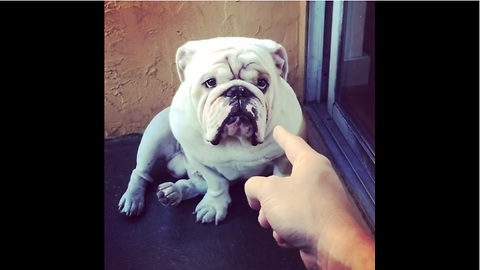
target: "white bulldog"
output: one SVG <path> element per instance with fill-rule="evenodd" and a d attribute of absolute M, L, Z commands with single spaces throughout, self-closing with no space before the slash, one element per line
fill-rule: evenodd
<path fill-rule="evenodd" d="M 283 151 L 272 137 L 272 130 L 277 125 L 281 125 L 294 134 L 304 135 L 305 126 L 301 107 L 291 86 L 286 82 L 288 70 L 287 53 L 283 46 L 271 40 L 239 37 L 221 37 L 212 39 L 189 41 L 177 50 L 176 63 L 181 84 L 172 101 L 171 105 L 154 117 L 145 130 L 138 149 L 136 167 L 132 172 L 128 187 L 119 202 L 119 211 L 129 216 L 138 214 L 143 210 L 145 189 L 149 182 L 153 182 L 151 171 L 156 161 L 161 160 L 173 177 L 179 179 L 175 183 L 165 182 L 159 185 L 157 195 L 162 205 L 175 206 L 181 201 L 203 194 L 203 198 L 196 207 L 195 212 L 197 222 L 208 223 L 221 221 L 225 219 L 230 201 L 229 185 L 233 180 L 244 179 L 257 175 L 273 174 L 285 176 L 290 173 L 291 167 Z"/>

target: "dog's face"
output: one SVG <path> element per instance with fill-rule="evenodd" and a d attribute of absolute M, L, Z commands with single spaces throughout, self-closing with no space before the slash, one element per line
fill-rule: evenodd
<path fill-rule="evenodd" d="M 287 55 L 285 49 L 279 44 L 273 41 L 245 38 L 231 38 L 218 38 L 206 40 L 190 41 L 178 49 L 176 59 L 178 72 L 183 88 L 188 90 L 189 100 L 195 111 L 205 140 L 213 145 L 217 145 L 230 138 L 236 138 L 255 146 L 265 140 L 269 119 L 269 114 L 272 110 L 276 93 L 281 84 L 279 80 L 285 80 L 288 72 Z"/>

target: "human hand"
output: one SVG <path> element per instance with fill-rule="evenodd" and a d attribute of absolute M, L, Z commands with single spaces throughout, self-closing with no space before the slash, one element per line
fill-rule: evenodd
<path fill-rule="evenodd" d="M 351 204 L 341 182 L 328 159 L 314 150 L 301 138 L 290 133 L 281 126 L 276 126 L 273 135 L 278 143 L 285 151 L 287 157 L 293 165 L 292 174 L 288 177 L 271 176 L 267 177 L 252 177 L 245 183 L 245 192 L 250 207 L 259 211 L 258 221 L 262 227 L 272 229 L 274 238 L 279 246 L 286 248 L 298 248 L 303 262 L 308 269 L 334 269 L 345 267 L 352 267 L 356 264 L 358 243 L 367 245 L 370 249 L 368 254 L 361 254 L 362 257 L 373 258 L 374 250 L 374 242 L 363 230 L 354 217 Z"/>

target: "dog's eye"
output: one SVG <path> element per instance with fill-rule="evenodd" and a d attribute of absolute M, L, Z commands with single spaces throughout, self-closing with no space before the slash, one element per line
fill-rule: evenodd
<path fill-rule="evenodd" d="M 268 86 L 268 82 L 264 79 L 260 79 L 259 81 L 258 79 L 257 86 L 260 90 L 264 91 L 266 90 Z"/>
<path fill-rule="evenodd" d="M 204 82 L 204 85 L 208 88 L 212 88 L 216 86 L 216 80 L 215 78 L 212 78 L 208 79 L 208 80 Z"/>

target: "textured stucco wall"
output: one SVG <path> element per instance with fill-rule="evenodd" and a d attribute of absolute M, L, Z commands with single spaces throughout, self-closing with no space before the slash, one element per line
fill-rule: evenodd
<path fill-rule="evenodd" d="M 168 1 L 105 2 L 105 91 L 104 95 L 105 115 L 105 139 L 131 133 L 142 133 L 149 122 L 159 111 L 168 106 L 179 84 L 175 63 L 176 49 L 188 40 L 225 36 L 243 36 L 273 39 L 283 45 L 289 54 L 290 71 L 288 80 L 301 100 L 303 88 L 304 25 L 305 3 L 297 1 L 259 2 L 226 1 L 200 2 L 193 1 L 179 2 Z"/>

